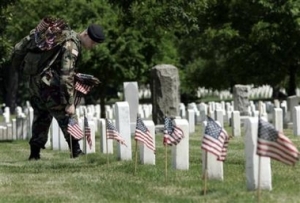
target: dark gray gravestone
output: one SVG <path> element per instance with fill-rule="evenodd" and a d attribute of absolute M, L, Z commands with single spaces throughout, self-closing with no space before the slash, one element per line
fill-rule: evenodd
<path fill-rule="evenodd" d="M 250 87 L 246 85 L 235 85 L 233 90 L 234 104 L 234 110 L 239 111 L 241 116 L 249 116 L 248 108 L 250 104 L 249 101 L 249 95 Z"/>
<path fill-rule="evenodd" d="M 175 66 L 166 64 L 157 65 L 152 68 L 151 73 L 152 77 L 151 86 L 151 95 L 152 95 L 151 99 L 153 107 L 152 110 L 153 121 L 156 125 L 164 123 L 164 116 L 178 117 L 179 113 L 180 96 L 179 93 L 180 82 L 179 77 L 178 70 Z"/>

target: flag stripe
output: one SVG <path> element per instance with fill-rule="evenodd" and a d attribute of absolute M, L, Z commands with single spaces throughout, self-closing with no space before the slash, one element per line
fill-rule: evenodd
<path fill-rule="evenodd" d="M 297 155 L 293 156 L 291 156 L 291 154 L 283 152 L 282 149 L 274 147 L 272 147 L 267 143 L 263 143 L 259 140 L 258 146 L 257 150 L 258 150 L 257 154 L 262 156 L 266 156 L 268 154 L 272 154 L 277 157 L 283 160 L 284 159 L 286 159 L 292 161 L 296 161 L 297 159 Z"/>
<path fill-rule="evenodd" d="M 274 150 L 278 151 L 284 155 L 285 154 L 296 158 L 298 157 L 298 153 L 293 146 L 292 148 L 284 146 L 281 142 L 276 143 L 268 141 L 267 141 L 263 139 L 258 138 L 258 143 L 259 141 L 258 147 L 260 147 L 269 150 Z"/>
<path fill-rule="evenodd" d="M 127 146 L 124 139 L 122 138 L 117 130 L 113 125 L 107 118 L 106 120 L 106 135 L 107 139 L 113 139 L 120 143 L 121 144 L 125 145 L 126 146 Z"/>
<path fill-rule="evenodd" d="M 85 136 L 87 140 L 88 144 L 91 150 L 92 146 L 91 133 L 91 130 L 88 124 L 88 120 L 86 116 L 84 116 L 84 130 Z"/>
<path fill-rule="evenodd" d="M 165 117 L 164 132 L 163 144 L 173 146 L 171 145 L 176 145 L 184 138 L 184 134 L 183 132 L 179 127 L 174 124 L 173 123 L 171 118 L 167 117 Z"/>
<path fill-rule="evenodd" d="M 76 139 L 82 139 L 83 137 L 83 133 L 80 127 L 77 122 L 74 118 L 70 118 L 69 121 L 67 130 L 70 135 L 74 137 Z"/>
<path fill-rule="evenodd" d="M 206 151 L 210 152 L 216 156 L 218 161 L 225 161 L 227 154 L 227 150 L 229 137 L 226 131 L 220 126 L 211 118 L 207 116 L 207 123 L 205 128 L 205 132 L 202 141 L 201 148 Z"/>
<path fill-rule="evenodd" d="M 286 137 L 283 133 L 278 131 L 269 123 L 259 118 L 259 127 L 257 143 L 257 155 L 262 156 L 269 157 L 276 160 L 289 165 L 295 165 L 295 164 L 299 159 L 299 153 L 297 148 L 288 137 Z"/>
<path fill-rule="evenodd" d="M 91 87 L 89 85 L 83 84 L 77 81 L 75 83 L 75 90 L 76 90 L 84 94 L 86 94 L 90 91 Z"/>
<path fill-rule="evenodd" d="M 153 141 L 153 138 L 148 129 L 145 125 L 143 121 L 140 117 L 139 114 L 137 117 L 135 133 L 135 140 L 137 140 L 143 143 L 147 147 L 151 150 L 154 151 L 155 151 L 155 145 Z"/>
<path fill-rule="evenodd" d="M 284 163 L 290 165 L 294 165 L 294 164 L 297 160 L 298 159 L 291 160 L 290 158 L 286 159 L 286 158 L 280 155 L 281 154 L 277 152 L 273 153 L 272 151 L 268 151 L 259 149 L 257 149 L 257 154 L 264 157 L 268 157 Z"/>
<path fill-rule="evenodd" d="M 144 143 L 145 143 L 145 145 L 153 150 L 155 149 L 153 142 L 147 138 L 142 134 L 139 133 L 141 132 L 136 132 L 136 134 L 135 139 L 140 141 Z"/>
<path fill-rule="evenodd" d="M 150 138 L 145 136 L 144 133 L 138 130 L 137 129 L 135 139 L 141 139 L 145 141 L 143 142 L 145 142 L 149 145 L 154 146 L 153 143 L 151 136 Z"/>

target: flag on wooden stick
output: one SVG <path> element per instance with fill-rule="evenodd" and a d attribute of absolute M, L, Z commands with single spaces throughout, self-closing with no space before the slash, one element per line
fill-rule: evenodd
<path fill-rule="evenodd" d="M 120 135 L 118 131 L 114 125 L 107 119 L 106 120 L 106 131 L 107 135 L 106 135 L 108 139 L 113 139 L 126 146 L 128 146 L 125 143 L 125 141 Z"/>
<path fill-rule="evenodd" d="M 228 145 L 229 137 L 226 131 L 217 123 L 211 118 L 207 115 L 207 124 L 206 126 L 201 148 L 217 156 L 217 160 L 219 161 L 223 161 L 226 159 L 227 153 L 227 149 Z"/>
<path fill-rule="evenodd" d="M 137 120 L 135 132 L 135 140 L 137 140 L 145 144 L 148 148 L 154 152 L 155 152 L 155 143 L 154 145 L 152 134 L 151 136 L 150 132 L 140 117 L 141 116 L 137 116 Z"/>
<path fill-rule="evenodd" d="M 299 159 L 299 153 L 297 148 L 288 137 L 287 137 L 281 132 L 277 130 L 269 123 L 260 118 L 259 119 L 258 133 L 257 146 L 257 155 L 262 156 L 269 157 L 276 160 L 286 164 L 289 165 L 295 165 L 295 164 Z"/>
<path fill-rule="evenodd" d="M 176 145 L 180 142 L 183 137 L 184 139 L 184 134 L 182 130 L 174 124 L 173 123 L 171 118 L 167 117 L 165 117 L 164 130 L 164 135 L 163 144 L 166 145 L 166 144 L 170 146 L 175 145 Z"/>
<path fill-rule="evenodd" d="M 91 150 L 92 146 L 91 132 L 91 128 L 89 127 L 88 120 L 86 116 L 84 116 L 84 133 L 87 140 L 88 144 Z"/>
<path fill-rule="evenodd" d="M 68 133 L 76 139 L 78 139 L 78 140 L 83 138 L 83 133 L 79 125 L 78 124 L 77 120 L 74 118 L 69 118 L 68 127 L 67 129 Z"/>

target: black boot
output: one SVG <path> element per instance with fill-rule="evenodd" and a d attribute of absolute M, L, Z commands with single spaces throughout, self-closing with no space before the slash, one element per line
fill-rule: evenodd
<path fill-rule="evenodd" d="M 70 141 L 73 142 L 70 144 L 70 142 L 69 140 L 68 143 L 70 149 L 72 148 L 72 153 L 70 157 L 73 158 L 75 158 L 79 156 L 84 154 L 82 150 L 81 151 L 80 146 L 78 140 L 74 140 Z M 71 144 L 73 144 L 72 145 L 71 147 Z"/>
<path fill-rule="evenodd" d="M 31 152 L 29 157 L 28 160 L 39 160 L 40 158 L 40 147 L 39 147 L 35 145 L 30 145 Z"/>

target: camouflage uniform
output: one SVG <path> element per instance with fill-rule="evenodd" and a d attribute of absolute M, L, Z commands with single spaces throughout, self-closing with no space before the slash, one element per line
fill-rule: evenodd
<path fill-rule="evenodd" d="M 48 70 L 41 74 L 30 76 L 29 83 L 29 87 L 31 95 L 31 99 L 30 102 L 34 110 L 34 118 L 32 126 L 32 137 L 29 142 L 31 146 L 33 145 L 40 148 L 44 148 L 47 141 L 49 128 L 53 117 L 57 120 L 67 142 L 70 146 L 70 136 L 67 130 L 68 123 L 70 116 L 72 117 L 75 115 L 67 115 L 65 111 L 66 106 L 69 105 L 74 104 L 74 79 L 75 71 L 74 73 L 75 66 L 81 47 L 80 41 L 78 36 L 75 32 L 71 31 L 74 36 L 71 40 L 66 41 L 61 52 Z"/>

